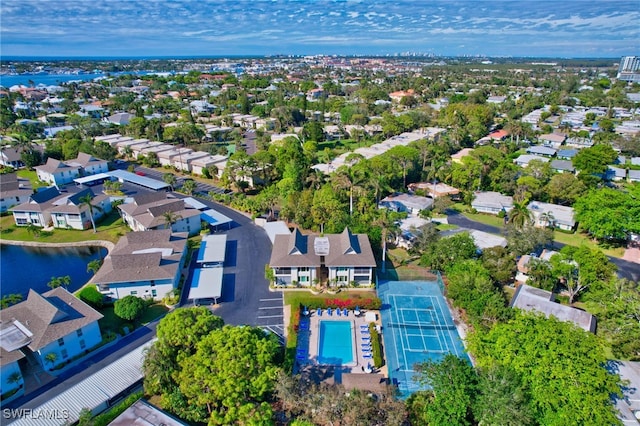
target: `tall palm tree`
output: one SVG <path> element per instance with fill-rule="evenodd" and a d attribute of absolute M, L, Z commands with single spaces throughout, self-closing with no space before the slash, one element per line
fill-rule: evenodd
<path fill-rule="evenodd" d="M 163 182 L 169 185 L 171 189 L 171 191 L 173 191 L 177 182 L 177 180 L 176 176 L 172 173 L 165 173 L 162 178 Z"/>
<path fill-rule="evenodd" d="M 544 227 L 553 227 L 555 222 L 555 217 L 551 211 L 547 211 L 547 212 L 542 213 L 539 218 L 540 222 L 544 224 Z"/>
<path fill-rule="evenodd" d="M 349 211 L 351 217 L 353 214 L 354 189 L 358 188 L 363 182 L 363 177 L 361 173 L 351 167 L 343 166 L 336 171 L 332 177 L 332 180 L 335 187 L 339 189 L 345 189 L 349 190 L 349 195 L 350 207 Z"/>
<path fill-rule="evenodd" d="M 532 217 L 531 213 L 528 209 L 526 203 L 519 203 L 515 202 L 512 209 L 508 212 L 508 222 L 514 226 L 518 229 L 522 229 L 527 225 L 531 223 Z"/>
<path fill-rule="evenodd" d="M 382 233 L 381 232 L 382 252 L 382 272 L 384 273 L 386 270 L 386 254 L 387 242 L 391 236 L 396 236 L 397 226 L 391 218 L 387 209 L 380 209 L 380 216 L 372 222 L 375 225 L 381 227 Z"/>
<path fill-rule="evenodd" d="M 172 211 L 167 211 L 161 216 L 163 216 L 165 223 L 165 224 L 166 229 L 172 229 L 173 224 L 174 224 L 181 219 L 182 219 L 182 216 Z"/>
<path fill-rule="evenodd" d="M 86 205 L 89 213 L 91 223 L 93 228 L 93 232 L 95 233 L 97 232 L 95 223 L 94 218 L 94 211 L 103 212 L 102 208 L 92 203 L 92 199 L 94 198 L 93 194 L 89 192 L 85 195 L 79 198 L 81 205 Z"/>

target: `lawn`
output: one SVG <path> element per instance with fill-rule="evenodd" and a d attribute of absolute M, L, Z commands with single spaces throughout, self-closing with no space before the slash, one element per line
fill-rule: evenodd
<path fill-rule="evenodd" d="M 17 175 L 19 178 L 28 179 L 30 182 L 32 189 L 36 189 L 40 187 L 44 187 L 49 186 L 49 184 L 38 180 L 36 172 L 33 170 L 22 169 L 17 171 Z"/>
<path fill-rule="evenodd" d="M 114 306 L 112 305 L 105 306 L 98 311 L 105 316 L 99 320 L 99 325 L 103 334 L 108 331 L 112 331 L 122 335 L 124 327 L 127 327 L 130 333 L 136 328 L 148 323 L 165 314 L 169 310 L 163 303 L 157 303 L 148 307 L 137 324 L 125 320 L 117 316 L 114 312 Z"/>
<path fill-rule="evenodd" d="M 554 231 L 554 241 L 568 245 L 577 246 L 585 245 L 592 249 L 598 249 L 603 251 L 606 255 L 619 258 L 623 257 L 624 253 L 624 247 L 614 247 L 602 245 L 583 234 L 578 232 L 571 234 L 558 231 Z"/>
<path fill-rule="evenodd" d="M 0 238 L 9 240 L 26 241 L 33 241 L 47 243 L 59 243 L 100 240 L 105 240 L 113 242 L 117 242 L 119 238 L 129 232 L 129 228 L 125 225 L 117 211 L 113 211 L 97 224 L 95 234 L 91 229 L 81 231 L 77 230 L 55 229 L 47 232 L 42 231 L 38 237 L 29 233 L 26 227 L 20 227 L 16 226 L 12 215 L 4 216 L 0 218 Z"/>

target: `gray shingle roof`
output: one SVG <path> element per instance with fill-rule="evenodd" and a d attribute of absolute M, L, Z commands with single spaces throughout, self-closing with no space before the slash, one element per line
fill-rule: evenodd
<path fill-rule="evenodd" d="M 104 316 L 74 296 L 62 287 L 58 287 L 41 295 L 31 289 L 26 300 L 1 311 L 1 323 L 17 320 L 33 334 L 28 347 L 35 352 L 50 343 L 68 334 L 103 317 Z"/>

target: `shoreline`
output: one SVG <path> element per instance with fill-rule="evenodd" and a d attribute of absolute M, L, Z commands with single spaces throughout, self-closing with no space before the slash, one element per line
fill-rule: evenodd
<path fill-rule="evenodd" d="M 112 251 L 115 246 L 115 244 L 109 241 L 103 240 L 94 240 L 74 242 L 64 243 L 53 243 L 30 241 L 9 240 L 5 239 L 0 239 L 0 245 L 4 244 L 17 246 L 38 247 L 58 248 L 61 247 L 88 247 L 95 246 L 107 249 L 107 256 Z"/>

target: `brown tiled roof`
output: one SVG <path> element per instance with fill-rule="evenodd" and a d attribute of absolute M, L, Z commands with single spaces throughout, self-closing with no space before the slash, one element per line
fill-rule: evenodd
<path fill-rule="evenodd" d="M 49 173 L 54 173 L 61 169 L 78 169 L 78 167 L 72 167 L 56 159 L 49 157 L 46 164 L 40 166 L 36 166 L 35 169 L 43 171 Z"/>
<path fill-rule="evenodd" d="M 73 332 L 82 327 L 100 319 L 104 316 L 74 296 L 62 287 L 58 287 L 41 295 L 31 289 L 26 300 L 0 311 L 0 321 L 3 323 L 17 320 L 33 334 L 28 347 L 35 352 L 50 343 Z"/>

